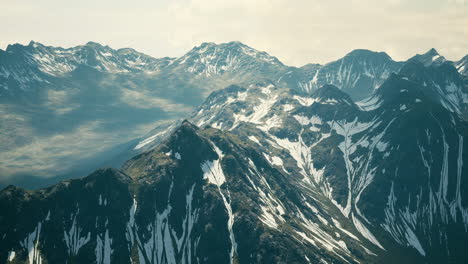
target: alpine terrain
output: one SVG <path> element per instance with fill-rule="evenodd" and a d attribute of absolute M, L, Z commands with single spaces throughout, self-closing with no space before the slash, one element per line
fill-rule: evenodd
<path fill-rule="evenodd" d="M 100 118 L 115 134 L 121 127 L 154 126 L 144 137 L 131 135 L 119 137 L 120 145 L 106 154 L 93 153 L 116 167 L 97 169 L 86 177 L 63 180 L 51 186 L 33 190 L 11 185 L 0 191 L 0 262 L 5 263 L 379 263 L 468 263 L 468 255 L 464 245 L 468 243 L 468 91 L 465 58 L 457 62 L 448 61 L 434 49 L 403 62 L 396 62 L 384 53 L 357 49 L 339 60 L 323 65 L 309 64 L 299 68 L 286 66 L 276 58 L 237 42 L 220 44 L 204 43 L 179 58 L 155 59 L 129 49 L 115 50 L 92 43 L 69 49 L 53 48 L 34 43 L 26 47 L 15 45 L 0 53 L 3 90 L 0 99 L 7 115 L 2 122 L 18 122 L 31 128 L 30 135 L 38 133 L 38 128 L 13 116 L 25 114 L 8 109 L 47 109 L 47 93 L 63 93 L 80 107 L 61 114 L 74 124 Z M 129 121 L 124 116 L 138 114 L 123 107 L 124 92 L 142 94 L 133 109 L 143 109 L 136 120 Z M 103 108 L 85 119 L 72 116 L 75 111 L 96 112 L 98 106 Z M 91 102 L 94 93 L 103 95 L 105 103 Z M 20 136 L 10 130 L 2 128 L 12 139 Z M 12 149 L 29 145 L 19 140 Z M 41 122 L 45 128 L 54 127 Z"/>

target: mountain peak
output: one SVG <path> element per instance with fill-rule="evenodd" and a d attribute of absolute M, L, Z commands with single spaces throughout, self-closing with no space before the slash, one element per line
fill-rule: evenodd
<path fill-rule="evenodd" d="M 310 95 L 314 98 L 321 99 L 319 100 L 324 101 L 343 102 L 349 104 L 354 104 L 353 100 L 349 97 L 349 95 L 342 90 L 337 87 L 337 86 L 330 84 L 326 84 L 319 88 Z"/>
<path fill-rule="evenodd" d="M 215 158 L 216 153 L 213 152 L 211 145 L 207 138 L 204 137 L 203 130 L 194 125 L 187 120 L 184 120 L 171 134 L 156 147 L 149 151 L 136 156 L 123 165 L 123 171 L 133 178 L 144 178 L 147 176 L 153 177 L 151 173 L 144 172 L 143 176 L 139 175 L 141 170 L 137 168 L 147 167 L 149 162 L 153 168 L 166 163 L 169 161 L 179 161 L 183 162 L 190 167 L 189 171 L 193 172 L 199 169 L 204 159 L 211 158 Z M 163 159 L 159 159 L 162 157 L 166 157 Z"/>
<path fill-rule="evenodd" d="M 331 84 L 325 84 L 320 88 L 313 92 L 312 96 L 314 97 L 329 98 L 337 96 L 340 97 L 341 97 L 347 94 L 341 90 L 336 86 Z"/>
<path fill-rule="evenodd" d="M 123 54 L 130 54 L 139 53 L 139 52 L 132 48 L 121 48 L 117 50 L 118 53 Z"/>
<path fill-rule="evenodd" d="M 425 53 L 427 55 L 433 55 L 431 56 L 439 55 L 438 51 L 434 48 L 432 48 Z"/>
<path fill-rule="evenodd" d="M 405 109 L 410 105 L 423 101 L 428 102 L 430 101 L 446 108 L 451 111 L 454 109 L 451 100 L 453 96 L 450 96 L 450 100 L 447 100 L 444 94 L 441 94 L 443 88 L 437 88 L 432 84 L 436 84 L 432 78 L 431 69 L 424 66 L 418 62 L 410 61 L 404 65 L 399 74 L 392 74 L 377 91 L 378 97 L 382 99 L 384 104 L 398 110 L 403 104 Z"/>
<path fill-rule="evenodd" d="M 226 45 L 229 46 L 241 46 L 251 48 L 251 47 L 239 41 L 229 41 L 231 42 L 227 42 Z"/>
<path fill-rule="evenodd" d="M 204 48 L 210 46 L 216 46 L 217 44 L 213 42 L 202 42 L 199 46 L 195 46 L 194 49 L 200 48 Z"/>
<path fill-rule="evenodd" d="M 336 93 L 342 94 L 346 94 L 340 90 L 337 86 L 330 84 L 326 84 L 317 90 L 317 92 L 321 92 L 322 94 L 326 93 L 327 94 L 338 94 Z"/>
<path fill-rule="evenodd" d="M 113 180 L 122 181 L 124 182 L 129 180 L 129 176 L 116 169 L 109 167 L 105 167 L 103 168 L 98 169 L 86 177 L 87 180 L 92 180 L 98 181 L 104 183 L 108 183 Z"/>
<path fill-rule="evenodd" d="M 230 41 L 217 44 L 219 43 L 211 42 L 203 42 L 198 46 L 194 47 L 197 48 L 201 48 L 209 46 L 216 46 L 218 47 L 227 46 L 227 47 L 240 46 L 252 48 L 239 41 Z"/>
<path fill-rule="evenodd" d="M 221 75 L 226 72 L 241 72 L 244 76 L 245 73 L 250 74 L 252 70 L 256 70 L 260 69 L 267 71 L 269 67 L 280 67 L 284 66 L 277 58 L 270 55 L 265 52 L 256 50 L 238 41 L 233 41 L 231 42 L 218 44 L 211 42 L 205 42 L 194 48 L 184 55 L 176 59 L 171 65 L 172 68 L 181 68 L 187 72 L 206 77 L 217 75 Z"/>
<path fill-rule="evenodd" d="M 104 47 L 99 43 L 91 41 L 90 41 L 86 43 L 86 46 L 99 47 Z"/>
<path fill-rule="evenodd" d="M 437 83 L 441 87 L 445 87 L 445 83 L 461 83 L 460 70 L 459 65 L 450 62 L 444 61 L 438 61 L 430 64 L 432 69 L 427 68 L 427 64 L 425 64 L 419 60 L 413 59 L 404 64 L 400 70 L 399 74 L 411 80 L 422 84 L 427 83 L 425 84 Z"/>
<path fill-rule="evenodd" d="M 385 52 L 381 52 L 373 51 L 366 49 L 355 49 L 348 53 L 345 57 L 362 57 L 377 56 L 382 57 L 386 59 L 390 59 L 391 61 L 391 57 Z"/>
<path fill-rule="evenodd" d="M 186 119 L 184 119 L 181 124 L 180 128 L 178 128 L 184 130 L 188 130 L 195 131 L 197 130 L 200 129 Z"/>
<path fill-rule="evenodd" d="M 29 46 L 30 44 L 31 46 L 31 42 L 28 46 L 25 46 L 19 43 L 16 43 L 12 44 L 8 44 L 5 50 L 7 52 L 15 52 L 24 50 L 24 48 Z"/>
<path fill-rule="evenodd" d="M 33 40 L 31 40 L 28 45 L 28 46 L 33 47 L 34 47 L 34 48 L 39 46 L 43 46 L 42 44 Z"/>
<path fill-rule="evenodd" d="M 200 46 L 196 46 L 190 51 L 186 54 L 196 53 L 200 54 L 205 53 L 216 53 L 214 52 L 215 50 L 222 51 L 233 51 L 237 53 L 241 52 L 246 53 L 246 50 L 250 51 L 250 53 L 254 52 L 255 53 L 261 53 L 255 49 L 248 46 L 239 41 L 229 41 L 231 42 L 219 43 L 219 44 L 212 42 L 204 42 L 199 45 Z"/>
<path fill-rule="evenodd" d="M 446 60 L 445 58 L 439 54 L 435 48 L 432 48 L 423 54 L 418 54 L 409 59 L 408 61 L 418 61 L 427 67 L 433 65 L 439 65 L 447 61 Z"/>
<path fill-rule="evenodd" d="M 192 140 L 192 142 L 194 138 L 198 138 L 199 136 L 197 132 L 199 128 L 191 123 L 187 120 L 185 120 L 187 119 L 183 120 L 179 127 L 175 129 L 175 130 L 170 137 L 170 141 L 175 142 L 175 141 L 179 141 L 183 138 L 187 138 Z"/>

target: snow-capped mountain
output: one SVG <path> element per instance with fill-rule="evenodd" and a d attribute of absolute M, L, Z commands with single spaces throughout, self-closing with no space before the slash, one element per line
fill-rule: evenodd
<path fill-rule="evenodd" d="M 57 78 L 67 78 L 74 71 L 83 67 L 89 67 L 101 72 L 111 74 L 122 74 L 129 73 L 133 74 L 144 73 L 152 75 L 150 80 L 164 81 L 168 79 L 180 86 L 202 86 L 201 82 L 208 83 L 208 92 L 236 83 L 250 84 L 256 81 L 265 80 L 270 80 L 277 84 L 281 84 L 291 88 L 311 92 L 328 83 L 333 84 L 349 93 L 354 98 L 362 99 L 366 97 L 388 77 L 390 73 L 398 71 L 401 63 L 393 61 L 387 54 L 363 50 L 355 50 L 339 60 L 325 65 L 310 64 L 299 68 L 286 66 L 276 58 L 265 52 L 256 50 L 237 41 L 219 44 L 211 43 L 204 43 L 178 58 L 163 58 L 157 59 L 128 48 L 116 50 L 93 42 L 66 49 L 58 47 L 49 47 L 33 41 L 27 47 L 17 44 L 8 46 L 5 51 L 0 51 L 0 84 L 4 89 L 0 91 L 2 96 L 15 92 L 15 87 L 24 90 L 32 90 L 39 83 L 46 86 Z"/>
<path fill-rule="evenodd" d="M 285 69 L 285 65 L 281 63 L 278 59 L 264 52 L 256 50 L 237 41 L 233 42 L 219 44 L 211 43 L 204 43 L 194 48 L 186 54 L 176 59 L 168 68 L 174 71 L 184 71 L 192 73 L 198 76 L 207 77 L 218 75 L 229 74 L 233 75 L 240 74 L 257 74 L 261 73 L 269 75 Z"/>
<path fill-rule="evenodd" d="M 128 48 L 115 50 L 107 46 L 103 46 L 97 43 L 89 42 L 87 44 L 66 49 L 58 47 L 49 47 L 33 41 L 27 46 L 23 46 L 18 44 L 13 45 L 9 45 L 5 51 L 0 51 L 0 76 L 3 88 L 11 91 L 16 83 L 20 89 L 26 90 L 35 82 L 49 83 L 51 77 L 59 78 L 70 73 L 80 67 L 86 66 L 91 67 L 99 71 L 111 73 L 136 72 L 142 72 L 151 73 L 159 71 L 160 69 L 170 63 L 173 59 L 169 58 L 156 59 Z M 4 95 L 5 91 L 4 90 L 0 95 Z"/>
<path fill-rule="evenodd" d="M 66 178 L 86 174 L 98 167 L 107 163 L 119 152 L 111 147 L 130 141 L 142 134 L 143 129 L 157 125 L 165 126 L 172 120 L 185 117 L 212 92 L 233 84 L 239 84 L 247 87 L 260 81 L 268 81 L 277 86 L 310 93 L 323 84 L 330 82 L 342 87 L 354 97 L 351 91 L 372 90 L 384 75 L 381 71 L 391 71 L 391 60 L 381 54 L 368 51 L 356 51 L 337 62 L 324 65 L 310 64 L 300 68 L 286 66 L 273 56 L 238 42 L 232 42 L 220 44 L 204 43 L 178 58 L 154 58 L 130 49 L 115 49 L 92 42 L 72 48 L 49 47 L 32 41 L 29 45 L 11 45 L 4 51 L 0 49 L 0 120 L 7 128 L 0 128 L 0 148 L 4 158 L 0 160 L 0 174 L 9 176 L 9 179 L 0 179 L 0 185 L 14 182 L 21 185 L 30 181 L 29 175 L 61 175 Z M 305 88 L 314 77 L 318 81 L 313 88 Z M 86 163 L 94 165 L 81 165 L 78 172 L 74 166 Z M 80 147 L 72 145 L 80 138 Z M 98 151 L 90 151 L 97 146 Z M 124 160 L 130 156 L 119 159 Z"/>
<path fill-rule="evenodd" d="M 468 239 L 467 197 L 463 189 L 466 180 L 466 158 L 468 127 L 456 105 L 462 94 L 459 75 L 451 63 L 425 66 L 418 61 L 408 61 L 398 74 L 392 74 L 370 98 L 357 104 L 347 95 L 335 86 L 327 85 L 309 95 L 293 90 L 281 88 L 269 83 L 261 83 L 247 87 L 233 86 L 211 94 L 189 120 L 201 127 L 208 126 L 235 134 L 246 144 L 253 144 L 270 165 L 282 173 L 288 183 L 294 183 L 296 189 L 306 189 L 315 193 L 299 195 L 307 208 L 306 196 L 320 202 L 325 211 L 315 212 L 320 220 L 313 222 L 317 225 L 314 233 L 304 232 L 304 239 L 312 245 L 319 244 L 323 234 L 331 235 L 329 227 L 340 228 L 359 238 L 366 248 L 366 255 L 376 254 L 377 263 L 400 261 L 404 263 L 464 263 L 467 259 L 463 245 Z M 169 132 L 171 128 L 157 132 L 158 136 L 140 142 L 139 149 L 151 149 L 160 142 L 160 137 Z M 282 220 L 278 217 L 273 217 L 276 224 Z M 334 223 L 338 216 L 344 222 Z M 347 262 L 336 259 L 336 263 Z M 288 220 L 296 218 L 291 215 Z"/>
<path fill-rule="evenodd" d="M 314 263 L 318 262 L 337 263 L 463 263 L 466 259 L 463 244 L 468 240 L 465 195 L 462 188 L 466 180 L 465 173 L 467 124 L 455 114 L 421 92 L 426 86 L 409 80 L 403 75 L 392 74 L 379 90 L 380 102 L 357 105 L 341 90 L 331 85 L 325 86 L 309 96 L 265 83 L 248 87 L 232 86 L 212 94 L 193 117 L 203 129 L 184 121 L 158 146 L 127 161 L 120 171 L 112 169 L 100 170 L 82 179 L 66 181 L 52 187 L 33 192 L 9 186 L 0 193 L 0 209 L 9 214 L 1 219 L 0 259 L 12 262 L 62 262 L 69 261 L 105 263 L 121 262 L 128 263 Z"/>
<path fill-rule="evenodd" d="M 333 84 L 349 94 L 355 100 L 361 100 L 368 97 L 393 73 L 398 72 L 403 63 L 394 61 L 385 52 L 375 52 L 367 50 L 354 50 L 341 59 L 324 65 L 317 65 L 311 64 L 289 72 L 284 76 L 280 77 L 282 81 L 288 83 L 297 83 L 298 89 L 310 93 L 326 84 Z"/>
<path fill-rule="evenodd" d="M 447 61 L 444 57 L 439 54 L 436 49 L 433 48 L 423 54 L 418 54 L 408 60 L 413 60 L 418 61 L 424 65 L 424 66 L 439 65 Z"/>
<path fill-rule="evenodd" d="M 166 58 L 156 59 L 142 53 L 136 51 L 130 48 L 126 48 L 115 50 L 107 46 L 103 46 L 99 43 L 89 42 L 83 45 L 65 49 L 63 48 L 46 46 L 37 42 L 31 41 L 28 46 L 24 46 L 17 44 L 8 46 L 4 54 L 6 60 L 10 59 L 13 65 L 16 57 L 18 64 L 20 58 L 31 66 L 37 66 L 43 72 L 54 76 L 58 76 L 69 73 L 81 65 L 85 65 L 106 72 L 126 72 L 135 71 L 152 72 L 157 71 L 171 62 L 174 58 Z"/>
<path fill-rule="evenodd" d="M 400 73 L 406 80 L 421 84 L 424 88 L 419 91 L 425 95 L 425 96 L 438 103 L 448 110 L 457 114 L 466 120 L 467 115 L 468 93 L 468 88 L 464 85 L 462 76 L 457 71 L 451 62 L 447 62 L 440 64 L 432 64 L 426 67 L 418 61 L 411 60 L 403 66 Z M 382 91 L 378 91 L 371 97 L 365 101 L 375 101 L 380 102 Z"/>
<path fill-rule="evenodd" d="M 68 144 L 69 139 L 82 143 L 82 137 L 91 138 L 93 147 L 131 139 L 138 127 L 158 120 L 157 126 L 143 138 L 100 156 L 86 156 L 92 165 L 57 155 L 62 167 L 74 162 L 80 169 L 97 167 L 96 157 L 113 161 L 113 166 L 126 159 L 120 169 L 100 169 L 83 178 L 63 181 L 50 187 L 33 191 L 10 186 L 0 191 L 0 243 L 0 261 L 7 263 L 375 263 L 464 263 L 468 261 L 464 246 L 468 241 L 468 197 L 464 187 L 467 183 L 468 94 L 465 77 L 461 75 L 460 64 L 447 61 L 434 50 L 404 62 L 396 62 L 384 53 L 356 50 L 339 60 L 325 65 L 311 64 L 298 68 L 285 66 L 276 58 L 237 42 L 221 44 L 205 43 L 179 58 L 154 59 L 130 49 L 114 50 L 95 43 L 68 49 L 52 48 L 34 42 L 27 46 L 15 45 L 0 53 L 4 102 L 0 109 L 5 124 L 21 124 L 22 120 L 32 120 L 32 129 L 2 130 L 1 144 L 11 151 L 0 160 L 0 167 L 20 167 L 19 162 L 39 151 L 34 135 L 53 135 L 53 144 L 44 144 L 51 154 L 61 149 L 80 157 L 94 151 L 89 147 L 76 152 L 76 146 Z M 20 144 L 22 152 L 10 144 Z"/>

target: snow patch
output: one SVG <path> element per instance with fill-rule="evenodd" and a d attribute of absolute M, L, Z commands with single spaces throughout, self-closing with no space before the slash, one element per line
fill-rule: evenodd
<path fill-rule="evenodd" d="M 69 256 L 74 256 L 78 255 L 80 248 L 89 242 L 91 237 L 90 238 L 91 234 L 92 233 L 88 232 L 87 236 L 81 236 L 82 230 L 83 229 L 79 227 L 77 223 L 76 218 L 79 213 L 79 210 L 73 217 L 73 221 L 69 231 L 68 232 L 64 231 L 64 236 L 65 244 L 67 245 Z"/>
<path fill-rule="evenodd" d="M 230 263 L 233 264 L 234 255 L 237 250 L 237 242 L 236 244 L 234 233 L 232 229 L 234 222 L 234 217 L 231 205 L 231 199 L 228 200 L 225 195 L 221 189 L 221 185 L 227 180 L 222 169 L 221 161 L 224 156 L 222 152 L 214 143 L 210 142 L 218 156 L 218 159 L 211 161 L 207 161 L 202 164 L 201 167 L 204 174 L 203 177 L 204 179 L 208 179 L 208 182 L 216 185 L 220 194 L 228 214 L 228 223 L 227 223 L 230 236 L 231 246 L 230 259 Z M 228 188 L 226 189 L 229 196 L 230 196 Z"/>
<path fill-rule="evenodd" d="M 98 234 L 96 238 L 96 242 L 97 242 L 95 251 L 96 253 L 96 263 L 99 264 L 110 264 L 111 262 L 111 256 L 113 252 L 112 247 L 112 240 L 109 236 L 109 231 L 107 228 L 106 231 L 104 235 L 100 234 Z"/>
<path fill-rule="evenodd" d="M 156 133 L 156 134 L 149 137 L 141 141 L 135 146 L 134 150 L 137 150 L 143 148 L 145 146 L 146 146 L 152 142 L 160 136 L 164 134 L 167 131 L 163 131 Z"/>
<path fill-rule="evenodd" d="M 308 97 L 304 97 L 298 96 L 297 95 L 292 98 L 296 100 L 302 105 L 305 106 L 309 106 L 313 104 L 313 103 L 317 101 L 315 98 Z"/>
<path fill-rule="evenodd" d="M 29 264 L 43 263 L 42 262 L 41 254 L 39 248 L 39 243 L 40 235 L 42 224 L 40 221 L 34 230 L 34 231 L 27 236 L 24 240 L 20 242 L 20 245 L 28 251 L 28 260 Z"/>
<path fill-rule="evenodd" d="M 320 117 L 318 116 L 311 116 L 310 118 L 303 116 L 297 115 L 292 116 L 303 126 L 312 125 L 322 125 L 322 121 Z"/>
<path fill-rule="evenodd" d="M 356 103 L 362 110 L 367 111 L 372 111 L 377 109 L 382 105 L 382 101 L 378 96 L 374 96 L 367 99 L 365 99 Z"/>
<path fill-rule="evenodd" d="M 254 136 L 249 136 L 248 138 L 252 141 L 260 145 L 260 143 L 258 139 Z"/>
<path fill-rule="evenodd" d="M 354 225 L 359 232 L 367 239 L 375 245 L 384 250 L 385 250 L 382 246 L 370 231 L 366 228 L 364 224 L 362 224 L 352 213 L 352 218 Z"/>
<path fill-rule="evenodd" d="M 16 255 L 15 251 L 10 251 L 8 254 L 7 260 L 10 262 L 13 261 Z"/>

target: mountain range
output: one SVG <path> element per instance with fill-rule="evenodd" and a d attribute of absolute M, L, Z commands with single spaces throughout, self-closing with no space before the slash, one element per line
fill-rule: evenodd
<path fill-rule="evenodd" d="M 120 153 L 128 153 L 135 141 L 152 128 L 164 128 L 189 115 L 211 93 L 233 84 L 246 86 L 261 81 L 269 81 L 278 86 L 309 94 L 325 84 L 333 84 L 349 94 L 354 101 L 365 100 L 394 72 L 398 72 L 404 63 L 392 60 L 386 53 L 366 50 L 354 50 L 341 59 L 324 65 L 310 64 L 298 68 L 285 65 L 276 58 L 264 52 L 258 51 L 239 42 L 232 42 L 220 44 L 204 43 L 178 58 L 153 58 L 129 48 L 115 50 L 93 42 L 70 48 L 51 47 L 32 41 L 28 46 L 14 44 L 0 51 L 0 147 L 2 157 L 0 161 L 0 187 L 12 183 L 31 188 L 35 188 L 56 182 L 61 179 L 85 175 L 102 166 L 119 166 L 134 153 L 129 156 Z M 426 64 L 434 59 L 434 65 L 448 62 L 434 50 L 412 58 Z M 464 77 L 466 57 L 453 64 Z M 458 105 L 463 94 L 457 94 L 454 104 L 466 115 L 466 104 Z"/>
<path fill-rule="evenodd" d="M 464 244 L 468 243 L 468 194 L 465 187 L 467 183 L 468 89 L 465 69 L 466 57 L 458 62 L 449 62 L 434 49 L 403 62 L 395 62 L 387 54 L 363 50 L 353 51 L 340 60 L 323 65 L 311 64 L 299 68 L 286 66 L 274 57 L 237 42 L 221 44 L 205 43 L 179 58 L 154 59 L 129 49 L 115 50 L 92 43 L 69 49 L 51 48 L 33 42 L 28 46 L 11 45 L 0 56 L 1 72 L 7 72 L 2 105 L 23 108 L 31 120 L 38 118 L 30 112 L 46 107 L 46 93 L 63 91 L 68 96 L 65 104 L 80 104 L 62 116 L 75 125 L 101 119 L 110 131 L 130 131 L 144 123 L 143 116 L 159 121 L 149 133 L 103 154 L 93 152 L 101 160 L 90 165 L 73 158 L 67 162 L 90 168 L 107 162 L 120 168 L 99 169 L 82 178 L 65 180 L 46 188 L 28 190 L 10 185 L 0 192 L 0 260 L 9 263 L 393 263 L 466 263 L 468 259 Z M 131 112 L 130 104 L 116 94 L 127 90 L 145 95 L 134 97 L 134 107 L 145 111 Z M 20 114 L 5 107 L 4 128 L 12 129 L 11 116 Z M 40 122 L 46 129 L 59 129 L 65 125 L 59 121 L 55 126 Z M 178 105 L 170 109 L 161 100 Z M 93 112 L 87 118 L 81 118 L 86 111 Z M 126 115 L 136 115 L 134 120 L 126 120 Z M 105 117 L 120 119 L 113 124 Z M 15 142 L 26 149 L 29 143 Z M 12 132 L 10 138 L 19 137 L 18 132 Z M 145 102 L 155 106 L 144 108 Z"/>

